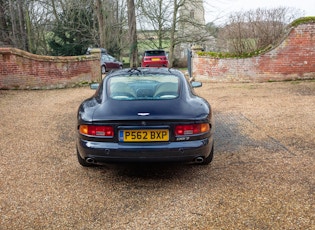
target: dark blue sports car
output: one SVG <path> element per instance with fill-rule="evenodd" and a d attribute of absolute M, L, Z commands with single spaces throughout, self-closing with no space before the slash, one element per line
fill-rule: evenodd
<path fill-rule="evenodd" d="M 77 155 L 79 163 L 83 166 L 91 166 L 104 163 L 133 162 L 193 162 L 201 164 L 209 164 L 213 158 L 213 152 L 214 120 L 211 107 L 207 101 L 195 94 L 193 88 L 202 86 L 201 82 L 189 82 L 181 72 L 173 69 L 161 68 L 139 68 L 137 69 L 123 69 L 109 74 L 100 84 L 92 85 L 91 88 L 97 88 L 95 95 L 83 102 L 78 109 L 77 118 Z"/>

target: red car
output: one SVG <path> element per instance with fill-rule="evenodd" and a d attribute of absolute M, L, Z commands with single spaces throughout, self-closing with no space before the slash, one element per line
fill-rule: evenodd
<path fill-rule="evenodd" d="M 164 50 L 148 50 L 144 52 L 141 64 L 141 67 L 167 67 L 168 65 L 168 59 Z"/>
<path fill-rule="evenodd" d="M 122 69 L 123 67 L 123 63 L 117 60 L 113 57 L 107 54 L 102 54 L 101 57 L 101 73 L 104 74 L 112 70 Z"/>

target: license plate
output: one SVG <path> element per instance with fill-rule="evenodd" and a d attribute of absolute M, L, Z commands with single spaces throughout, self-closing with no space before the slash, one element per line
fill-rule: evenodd
<path fill-rule="evenodd" d="M 119 133 L 119 140 L 125 142 L 151 142 L 164 141 L 168 141 L 169 139 L 169 130 L 165 129 L 153 129 L 151 130 L 120 130 Z"/>
<path fill-rule="evenodd" d="M 152 58 L 152 61 L 160 61 L 160 58 Z"/>

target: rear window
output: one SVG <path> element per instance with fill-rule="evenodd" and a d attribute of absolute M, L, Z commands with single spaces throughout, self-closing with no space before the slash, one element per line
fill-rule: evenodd
<path fill-rule="evenodd" d="M 167 100 L 177 98 L 179 95 L 179 77 L 172 75 L 144 75 L 140 76 L 132 76 L 128 77 L 124 76 L 116 76 L 108 80 L 107 91 L 110 98 L 117 100 Z"/>
<path fill-rule="evenodd" d="M 145 56 L 166 56 L 165 51 L 161 50 L 153 50 L 151 51 L 147 51 L 145 52 Z"/>

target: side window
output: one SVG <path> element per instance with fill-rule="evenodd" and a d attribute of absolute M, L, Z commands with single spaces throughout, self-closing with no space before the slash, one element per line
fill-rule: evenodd
<path fill-rule="evenodd" d="M 110 59 L 108 55 L 104 55 L 104 60 L 106 61 L 110 61 Z"/>
<path fill-rule="evenodd" d="M 103 60 L 101 61 L 106 61 L 106 55 L 102 55 L 101 59 Z"/>

